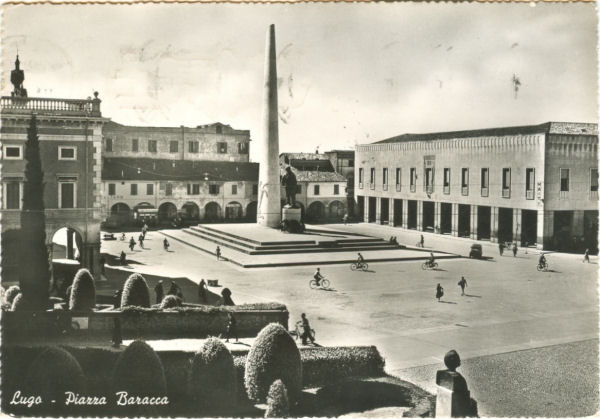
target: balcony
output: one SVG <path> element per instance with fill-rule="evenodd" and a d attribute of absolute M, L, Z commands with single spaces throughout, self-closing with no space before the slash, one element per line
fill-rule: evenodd
<path fill-rule="evenodd" d="M 447 195 L 450 194 L 450 185 L 444 185 L 443 189 L 443 193 Z"/>
<path fill-rule="evenodd" d="M 433 185 L 427 185 L 426 187 L 425 185 L 425 190 L 426 194 L 431 195 L 433 193 L 434 189 Z"/>
<path fill-rule="evenodd" d="M 461 194 L 464 196 L 468 196 L 469 192 L 469 190 L 468 186 L 462 186 L 461 190 Z"/>
<path fill-rule="evenodd" d="M 374 190 L 375 188 L 375 184 L 376 183 L 372 182 L 369 184 L 371 190 Z"/>
<path fill-rule="evenodd" d="M 569 198 L 569 191 L 559 191 L 559 199 L 562 200 L 568 200 Z"/>
<path fill-rule="evenodd" d="M 489 195 L 489 188 L 487 187 L 481 187 L 481 197 L 488 197 Z"/>
<path fill-rule="evenodd" d="M 529 200 L 533 200 L 534 198 L 534 190 L 526 190 L 526 199 Z"/>
<path fill-rule="evenodd" d="M 97 98 L 97 93 L 95 99 L 63 99 L 22 97 L 2 96 L 0 100 L 0 109 L 3 114 L 26 114 L 37 113 L 64 116 L 90 116 L 101 117 L 100 105 L 101 100 Z"/>
<path fill-rule="evenodd" d="M 505 198 L 510 198 L 510 188 L 503 188 L 502 191 L 502 197 Z"/>
<path fill-rule="evenodd" d="M 396 184 L 396 192 L 400 192 L 401 190 L 401 184 Z"/>
<path fill-rule="evenodd" d="M 416 186 L 415 184 L 411 184 L 410 187 L 410 192 L 416 192 Z"/>

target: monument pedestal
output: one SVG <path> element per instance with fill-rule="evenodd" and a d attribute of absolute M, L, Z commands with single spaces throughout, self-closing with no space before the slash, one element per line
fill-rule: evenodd
<path fill-rule="evenodd" d="M 287 205 L 282 208 L 282 221 L 286 221 L 287 220 L 288 222 L 293 221 L 301 222 L 301 208 L 288 207 Z"/>

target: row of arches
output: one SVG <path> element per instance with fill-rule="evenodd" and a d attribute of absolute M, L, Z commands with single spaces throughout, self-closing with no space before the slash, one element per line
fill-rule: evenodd
<path fill-rule="evenodd" d="M 302 218 L 309 222 L 340 221 L 346 212 L 347 210 L 346 206 L 343 202 L 335 200 L 331 202 L 327 205 L 321 201 L 312 201 L 306 209 L 302 203 L 297 202 L 301 209 L 302 213 Z M 284 203 L 282 200 L 282 206 Z"/>

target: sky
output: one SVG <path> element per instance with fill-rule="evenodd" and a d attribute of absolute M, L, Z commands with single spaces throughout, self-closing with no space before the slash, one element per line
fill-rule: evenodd
<path fill-rule="evenodd" d="M 2 96 L 11 94 L 10 73 L 18 49 L 29 97 L 86 98 L 98 90 L 104 116 L 121 124 L 152 126 L 193 126 L 220 122 L 251 131 L 251 159 L 257 159 L 261 133 L 266 32 L 270 23 L 276 24 L 279 89 L 279 131 L 281 152 L 345 149 L 401 134 L 534 124 L 551 121 L 598 122 L 597 7 L 594 3 L 535 4 L 377 3 L 304 3 L 286 4 L 2 5 Z M 512 76 L 519 80 L 518 92 Z"/>

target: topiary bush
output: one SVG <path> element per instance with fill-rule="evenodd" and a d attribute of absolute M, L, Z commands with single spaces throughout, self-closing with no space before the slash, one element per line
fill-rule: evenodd
<path fill-rule="evenodd" d="M 267 408 L 265 412 L 265 418 L 283 418 L 289 416 L 289 404 L 287 390 L 283 382 L 278 379 L 270 387 L 267 398 Z"/>
<path fill-rule="evenodd" d="M 156 353 L 146 342 L 137 340 L 129 345 L 119 356 L 115 364 L 112 380 L 112 386 L 115 392 L 126 391 L 129 395 L 140 396 L 152 396 L 157 397 L 166 395 L 166 381 L 163 366 L 160 359 Z"/>
<path fill-rule="evenodd" d="M 65 406 L 64 402 L 66 398 L 65 392 L 69 391 L 80 394 L 85 394 L 86 388 L 86 379 L 81 367 L 77 360 L 68 352 L 64 349 L 59 347 L 48 347 L 36 357 L 27 370 L 21 394 L 41 396 L 43 403 L 35 407 L 40 411 L 47 412 L 63 411 L 72 407 L 70 406 Z M 55 399 L 55 403 L 51 402 Z"/>
<path fill-rule="evenodd" d="M 271 384 L 278 379 L 284 383 L 288 391 L 289 400 L 293 404 L 298 398 L 302 388 L 302 367 L 300 353 L 293 339 L 282 325 L 275 323 L 271 323 L 261 330 L 250 350 L 247 357 L 245 371 L 245 386 L 249 399 L 258 402 L 264 402 Z"/>
<path fill-rule="evenodd" d="M 188 390 L 189 394 L 198 407 L 217 408 L 226 408 L 236 404 L 237 387 L 236 372 L 232 355 L 223 342 L 216 338 L 209 338 L 203 345 L 201 349 L 193 356 L 188 382 Z"/>
<path fill-rule="evenodd" d="M 70 295 L 69 308 L 72 311 L 90 311 L 95 307 L 96 301 L 95 302 L 96 297 L 94 279 L 90 272 L 86 269 L 79 269 L 74 278 Z"/>
<path fill-rule="evenodd" d="M 145 278 L 141 275 L 136 273 L 129 276 L 124 285 L 121 302 L 121 307 L 129 306 L 150 307 L 150 292 Z"/>
<path fill-rule="evenodd" d="M 159 308 L 164 309 L 173 308 L 181 306 L 182 302 L 181 299 L 174 295 L 168 295 L 163 298 Z"/>
<path fill-rule="evenodd" d="M 21 291 L 19 286 L 17 285 L 13 285 L 8 288 L 5 295 L 5 299 L 8 304 L 12 304 L 15 298 Z"/>
<path fill-rule="evenodd" d="M 11 311 L 19 311 L 22 307 L 23 296 L 22 293 L 18 293 L 16 297 L 13 299 L 11 307 Z"/>

